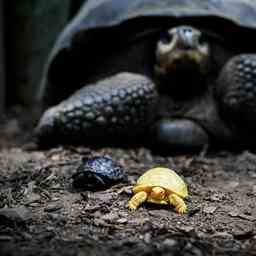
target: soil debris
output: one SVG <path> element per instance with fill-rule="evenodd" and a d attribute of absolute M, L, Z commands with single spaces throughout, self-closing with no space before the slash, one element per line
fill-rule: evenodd
<path fill-rule="evenodd" d="M 7 142 L 3 132 L 0 141 L 0 255 L 63 255 L 67 256 L 76 255 L 191 255 L 256 255 L 256 155 L 251 151 L 237 152 L 219 152 L 194 155 L 178 155 L 162 156 L 154 154 L 148 149 L 141 147 L 129 149 L 115 148 L 102 148 L 98 149 L 86 147 L 60 146 L 47 150 L 41 150 L 35 147 L 24 147 L 24 141 L 30 142 L 28 134 L 16 131 L 23 127 L 20 123 L 16 126 L 15 121 L 8 124 L 15 127 Z M 127 204 L 132 194 L 131 189 L 140 175 L 147 170 L 158 165 L 176 170 L 184 179 L 189 188 L 188 214 L 180 215 L 175 212 L 168 206 L 144 204 L 134 213 L 129 212 Z M 128 174 L 128 179 L 111 187 L 106 190 L 94 192 L 82 191 L 74 191 L 71 178 L 83 158 L 107 155 L 124 167 Z M 9 140 L 13 135 L 13 141 Z"/>

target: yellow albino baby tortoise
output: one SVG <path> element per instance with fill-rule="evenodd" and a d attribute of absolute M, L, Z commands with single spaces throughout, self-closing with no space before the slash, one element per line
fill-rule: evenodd
<path fill-rule="evenodd" d="M 133 188 L 133 192 L 135 195 L 129 200 L 128 206 L 130 210 L 136 210 L 139 206 L 141 204 L 146 201 L 151 203 L 162 204 L 169 204 L 174 206 L 177 212 L 182 214 L 187 212 L 187 207 L 183 199 L 188 198 L 188 193 L 187 186 L 180 176 L 176 172 L 172 170 L 167 168 L 158 167 L 149 170 L 146 172 L 138 179 L 136 184 Z"/>

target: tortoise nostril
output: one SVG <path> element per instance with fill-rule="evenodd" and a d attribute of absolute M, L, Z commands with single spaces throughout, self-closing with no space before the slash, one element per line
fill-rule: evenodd
<path fill-rule="evenodd" d="M 188 28 L 183 28 L 182 30 L 184 34 L 188 34 L 192 33 L 192 28 L 186 27 Z"/>

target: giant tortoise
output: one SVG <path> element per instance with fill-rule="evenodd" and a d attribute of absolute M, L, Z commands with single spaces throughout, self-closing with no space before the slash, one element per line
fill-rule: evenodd
<path fill-rule="evenodd" d="M 154 145 L 158 148 L 193 150 L 209 144 L 225 146 L 255 145 L 254 133 L 256 126 L 256 39 L 256 2 L 248 0 L 117 0 L 87 0 L 76 16 L 60 35 L 51 53 L 46 66 L 38 97 L 49 108 L 43 115 L 36 129 L 36 134 L 39 143 L 46 145 L 57 143 L 80 143 L 85 144 L 116 141 L 120 143 L 134 141 Z"/>

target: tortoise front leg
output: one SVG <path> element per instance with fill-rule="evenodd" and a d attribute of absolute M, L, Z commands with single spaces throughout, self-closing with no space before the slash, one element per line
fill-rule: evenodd
<path fill-rule="evenodd" d="M 200 150 L 209 144 L 209 139 L 208 135 L 204 129 L 198 124 L 191 120 L 185 119 L 162 119 L 155 124 L 152 129 L 152 137 L 155 143 L 153 144 L 158 144 L 160 149 L 164 152 L 170 150 L 181 150 L 187 151 Z"/>
<path fill-rule="evenodd" d="M 148 195 L 145 191 L 141 191 L 137 193 L 130 199 L 130 200 L 128 204 L 128 208 L 131 210 L 136 210 L 141 204 L 147 200 Z"/>
<path fill-rule="evenodd" d="M 177 195 L 172 193 L 172 194 L 169 195 L 169 200 L 170 204 L 174 206 L 176 211 L 181 214 L 183 214 L 187 212 L 187 207 L 183 199 Z"/>
<path fill-rule="evenodd" d="M 216 99 L 219 104 L 220 115 L 230 126 L 235 131 L 239 133 L 239 138 L 241 137 L 243 140 L 248 137 L 250 144 L 255 136 L 256 120 L 256 54 L 242 54 L 231 58 L 223 68 L 217 81 L 215 93 Z"/>
<path fill-rule="evenodd" d="M 110 140 L 111 141 L 120 137 L 132 137 L 137 135 L 146 129 L 154 116 L 157 96 L 154 84 L 151 80 L 141 75 L 129 73 L 121 73 L 91 85 L 87 85 L 75 93 L 66 100 L 46 111 L 41 119 L 37 128 L 36 133 L 40 143 L 67 142 L 91 143 L 98 139 L 98 141 Z"/>

